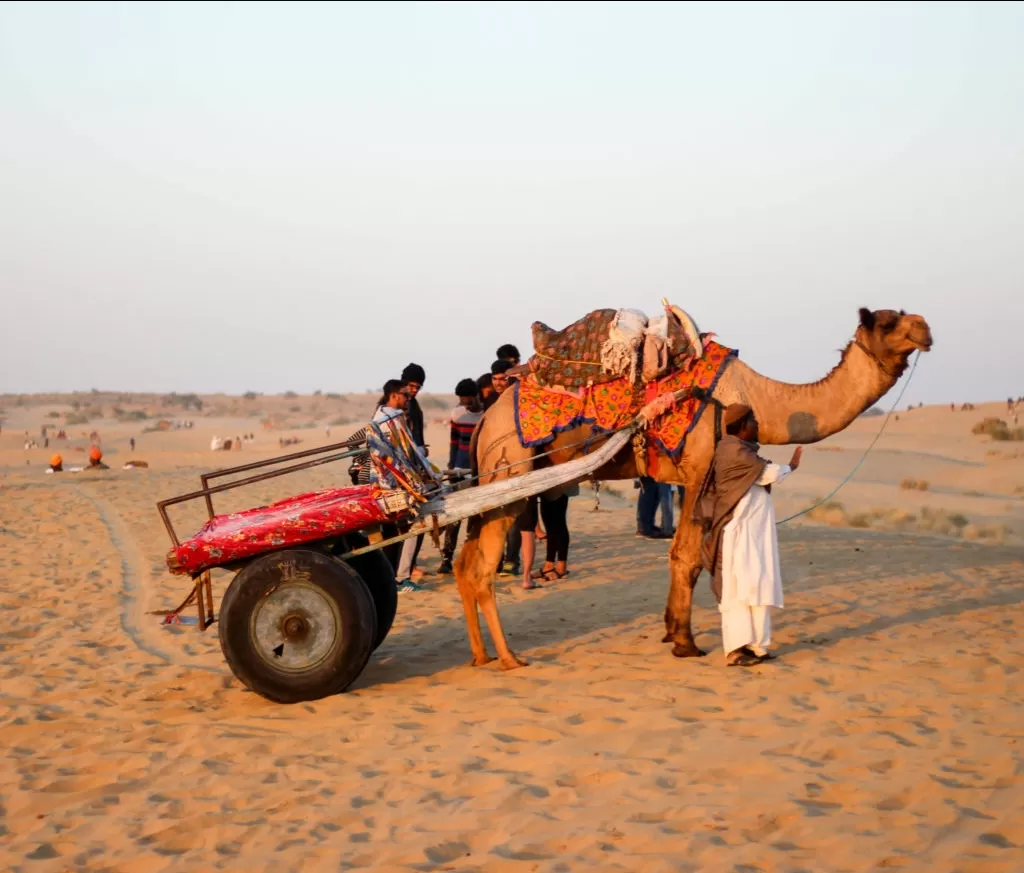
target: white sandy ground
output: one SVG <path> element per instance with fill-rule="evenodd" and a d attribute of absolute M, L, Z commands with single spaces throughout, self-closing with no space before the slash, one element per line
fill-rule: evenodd
<path fill-rule="evenodd" d="M 1024 646 L 1020 634 L 1024 583 L 1024 464 L 1013 443 L 992 444 L 970 435 L 970 423 L 996 407 L 965 414 L 930 408 L 903 414 L 841 499 L 847 509 L 927 506 L 1005 528 L 1001 542 L 796 523 L 781 530 L 787 608 L 776 615 L 777 662 L 747 671 L 723 667 L 716 610 L 702 578 L 694 617 L 699 643 L 714 654 L 702 660 L 675 660 L 661 641 L 668 544 L 636 540 L 629 482 L 595 514 L 587 489 L 571 505 L 571 576 L 534 593 L 500 580 L 497 593 L 506 632 L 532 665 L 512 673 L 471 667 L 454 580 L 428 574 L 426 592 L 403 596 L 395 628 L 349 693 L 310 704 L 280 707 L 244 690 L 225 668 L 214 631 L 162 627 L 149 610 L 174 606 L 188 586 L 163 569 L 167 540 L 154 508 L 156 500 L 195 487 L 199 470 L 275 453 L 278 433 L 259 432 L 256 446 L 228 456 L 208 452 L 210 434 L 234 435 L 224 421 L 198 419 L 196 430 L 141 435 L 141 425 L 98 424 L 111 471 L 47 476 L 41 472 L 51 450 L 22 450 L 22 430 L 39 431 L 36 411 L 8 409 L 0 450 L 0 869 L 13 871 L 398 870 L 853 871 L 891 869 L 979 872 L 1024 870 Z M 851 468 L 881 421 L 866 419 L 806 455 L 805 467 L 776 491 L 780 515 L 826 492 Z M 346 478 L 342 466 L 237 493 L 217 505 L 227 510 Z M 120 471 L 130 434 L 150 470 Z M 908 475 L 929 480 L 928 492 L 901 492 L 897 483 Z M 186 530 L 200 523 L 198 508 L 175 516 Z M 320 430 L 304 432 L 301 448 L 325 439 Z M 424 545 L 424 566 L 436 569 L 437 551 Z M 216 574 L 218 600 L 230 577 Z"/>

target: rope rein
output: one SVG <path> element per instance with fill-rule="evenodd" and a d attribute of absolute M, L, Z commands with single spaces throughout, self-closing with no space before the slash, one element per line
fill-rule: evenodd
<path fill-rule="evenodd" d="M 895 411 L 912 379 L 920 358 L 921 351 L 917 351 L 908 377 L 881 425 L 879 430 L 851 471 L 830 493 L 805 509 L 781 520 L 776 523 L 778 527 L 806 514 L 823 505 L 838 493 L 845 485 L 849 483 L 862 465 L 881 437 L 891 417 Z"/>

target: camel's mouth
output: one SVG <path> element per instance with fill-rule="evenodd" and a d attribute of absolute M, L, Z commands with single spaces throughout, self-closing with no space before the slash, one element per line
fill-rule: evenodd
<path fill-rule="evenodd" d="M 913 332 L 907 335 L 907 339 L 919 350 L 927 352 L 932 348 L 933 342 L 930 331 L 926 330 L 921 332 Z"/>

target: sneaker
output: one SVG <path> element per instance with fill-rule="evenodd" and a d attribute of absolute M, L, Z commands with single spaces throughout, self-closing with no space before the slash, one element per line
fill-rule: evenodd
<path fill-rule="evenodd" d="M 519 565 L 506 561 L 501 566 L 498 573 L 498 576 L 503 577 L 518 577 L 521 572 Z"/>
<path fill-rule="evenodd" d="M 650 531 L 642 531 L 638 530 L 636 534 L 637 537 L 653 540 L 666 539 L 671 539 L 674 535 L 659 528 L 655 528 Z"/>
<path fill-rule="evenodd" d="M 421 586 L 416 584 L 408 580 L 398 584 L 397 591 L 400 593 L 419 592 L 425 589 Z"/>
<path fill-rule="evenodd" d="M 444 559 L 441 563 L 438 570 L 438 575 L 453 575 L 453 569 L 452 562 L 448 559 Z"/>

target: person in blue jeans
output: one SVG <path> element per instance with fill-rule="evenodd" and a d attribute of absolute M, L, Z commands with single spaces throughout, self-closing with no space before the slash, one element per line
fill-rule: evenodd
<path fill-rule="evenodd" d="M 672 534 L 660 529 L 655 523 L 656 514 L 661 501 L 661 487 L 652 477 L 642 476 L 634 482 L 634 486 L 640 489 L 637 507 L 637 527 L 636 536 L 649 539 L 664 539 L 671 538 Z"/>

